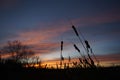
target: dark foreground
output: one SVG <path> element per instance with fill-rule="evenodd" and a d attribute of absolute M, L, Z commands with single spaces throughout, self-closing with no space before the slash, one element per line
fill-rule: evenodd
<path fill-rule="evenodd" d="M 2 66 L 2 68 L 0 65 L 0 78 L 1 76 L 0 80 L 120 80 L 120 66 L 116 67 L 99 68 L 91 69 L 90 68 L 84 69 L 77 68 L 67 69 L 61 69 L 63 70 L 57 69 L 41 69 L 29 68 L 13 67 L 6 67 Z"/>

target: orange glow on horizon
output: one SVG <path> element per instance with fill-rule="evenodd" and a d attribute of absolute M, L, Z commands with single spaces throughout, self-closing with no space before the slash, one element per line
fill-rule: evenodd
<path fill-rule="evenodd" d="M 59 69 L 60 65 L 60 60 L 53 60 L 49 61 L 45 61 L 41 63 L 41 68 L 54 68 L 55 70 L 58 66 Z M 99 66 L 103 67 L 116 66 L 120 66 L 120 61 L 100 61 Z M 62 63 L 62 68 L 64 68 L 64 64 L 69 65 L 69 67 L 74 67 L 73 62 L 77 62 L 79 64 L 80 63 L 78 59 L 77 58 L 71 59 L 70 63 L 66 58 Z M 40 68 L 39 65 L 40 64 L 35 64 L 34 67 L 39 68 Z M 97 63 L 95 62 L 96 67 L 97 65 Z M 45 66 L 46 66 L 47 67 L 45 67 Z"/>

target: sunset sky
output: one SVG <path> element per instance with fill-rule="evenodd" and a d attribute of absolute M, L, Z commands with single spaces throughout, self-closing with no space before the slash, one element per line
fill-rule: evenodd
<path fill-rule="evenodd" d="M 79 33 L 81 32 L 84 36 L 89 42 L 96 56 L 98 56 L 104 58 L 103 60 L 107 60 L 109 61 L 116 60 L 119 64 L 120 62 L 120 1 L 118 0 L 0 0 L 0 47 L 2 48 L 7 42 L 8 41 L 19 40 L 23 43 L 30 46 L 34 50 L 36 55 L 34 56 L 38 56 L 43 60 L 51 60 L 60 58 L 60 45 L 61 41 L 64 41 L 63 56 L 67 59 L 69 55 L 73 58 L 75 57 L 79 57 L 79 53 L 74 49 L 73 44 L 74 42 L 80 48 L 83 53 L 85 53 L 80 43 L 78 38 L 75 34 L 72 28 L 72 24 L 76 27 Z"/>

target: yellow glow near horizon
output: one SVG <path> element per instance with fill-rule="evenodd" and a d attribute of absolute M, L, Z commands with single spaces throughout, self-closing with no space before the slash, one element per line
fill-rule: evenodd
<path fill-rule="evenodd" d="M 60 60 L 53 60 L 51 61 L 45 61 L 41 63 L 41 68 L 52 68 L 56 69 L 57 67 L 60 68 Z M 120 64 L 116 63 L 118 62 L 111 61 L 113 62 L 109 61 L 103 61 L 99 63 L 99 66 L 104 67 L 115 66 L 120 65 Z M 62 64 L 61 68 L 64 68 L 65 63 L 67 67 L 69 64 L 69 67 L 74 67 L 73 62 L 77 62 L 79 65 L 79 60 L 77 59 L 73 59 L 69 62 L 67 59 L 63 61 Z M 34 67 L 39 68 L 40 68 L 39 64 L 35 64 Z M 97 63 L 95 62 L 96 67 L 97 65 Z M 111 63 L 114 62 L 113 64 Z M 31 65 L 32 67 L 32 64 Z"/>

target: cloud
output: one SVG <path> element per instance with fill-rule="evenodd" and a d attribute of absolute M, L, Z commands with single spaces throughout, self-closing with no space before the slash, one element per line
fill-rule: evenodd
<path fill-rule="evenodd" d="M 29 44 L 36 44 L 40 42 L 44 42 L 48 40 L 54 39 L 54 37 L 56 37 L 63 33 L 67 31 L 69 29 L 66 27 L 62 27 L 58 26 L 56 27 L 50 27 L 49 29 L 49 27 L 45 29 L 43 29 L 32 30 L 24 32 L 18 34 L 18 38 L 22 38 L 20 39 L 24 40 L 24 43 Z"/>
<path fill-rule="evenodd" d="M 2 54 L 1 57 L 3 59 L 10 58 L 11 56 L 11 54 Z"/>
<path fill-rule="evenodd" d="M 96 55 L 96 58 L 99 60 L 100 64 L 99 62 L 100 66 L 113 66 L 115 64 L 116 65 L 120 65 L 120 54 L 118 53 L 112 53 L 114 54 L 100 55 Z M 56 59 L 48 60 L 43 61 L 43 64 L 49 64 L 53 65 L 60 62 L 58 61 L 61 59 L 57 58 Z M 71 62 L 75 62 L 75 61 L 79 62 L 78 57 L 76 58 L 71 58 Z M 63 61 L 67 63 L 68 62 L 68 58 L 64 58 L 66 59 Z M 93 59 L 95 62 L 96 64 L 96 60 L 94 60 L 94 58 Z"/>
<path fill-rule="evenodd" d="M 4 8 L 7 8 L 14 7 L 18 4 L 19 0 L 0 0 L 0 6 Z"/>
<path fill-rule="evenodd" d="M 33 48 L 36 52 L 41 54 L 45 53 L 49 53 L 54 52 L 58 47 L 59 49 L 60 44 L 58 43 L 53 42 L 55 43 L 50 42 L 52 43 L 40 43 L 36 45 L 33 46 Z"/>
<path fill-rule="evenodd" d="M 69 21 L 63 20 L 63 21 L 62 20 L 58 21 L 57 21 L 50 25 L 47 25 L 39 26 L 46 23 L 43 23 L 37 26 L 39 27 L 35 28 L 37 27 L 33 28 L 35 29 L 22 31 L 18 33 L 17 32 L 17 36 L 11 38 L 14 40 L 18 40 L 23 41 L 21 42 L 27 45 L 30 45 L 31 46 L 34 51 L 35 49 L 36 55 L 39 55 L 43 54 L 52 53 L 55 49 L 56 51 L 58 47 L 59 49 L 60 44 L 57 42 L 60 42 L 60 40 L 57 41 L 53 40 L 57 38 L 58 40 L 60 36 L 67 32 L 72 30 L 71 26 L 72 25 L 67 22 Z M 105 23 L 109 23 L 117 21 L 120 21 L 120 15 L 116 13 L 110 13 L 108 14 L 102 14 L 94 16 L 90 16 L 81 18 L 74 19 L 72 20 L 73 24 L 78 25 L 82 27 L 83 26 L 93 25 L 97 25 Z"/>
<path fill-rule="evenodd" d="M 75 24 L 79 24 L 80 26 L 84 26 L 88 25 L 86 26 L 91 25 L 96 25 L 106 23 L 108 23 L 120 21 L 120 12 L 117 10 L 111 10 L 111 11 L 99 13 L 99 14 L 92 16 L 85 16 L 81 18 L 74 19 L 71 21 Z"/>
<path fill-rule="evenodd" d="M 60 35 L 67 31 L 69 31 L 69 29 L 68 25 L 67 25 L 62 21 L 60 22 L 56 22 L 56 23 L 51 25 L 47 25 L 47 28 L 46 25 L 42 26 L 38 25 L 37 29 L 36 27 L 33 29 L 24 30 L 20 32 L 20 30 L 18 33 L 14 33 L 16 34 L 16 36 L 8 37 L 7 41 L 8 40 L 13 41 L 15 40 L 18 40 L 22 42 L 24 44 L 30 46 L 31 49 L 35 51 L 34 57 L 35 56 L 40 56 L 42 54 L 46 54 L 51 53 L 57 50 L 60 46 L 60 40 L 57 41 L 53 39 L 59 38 Z M 7 55 L 6 53 L 6 57 L 8 57 Z"/>
<path fill-rule="evenodd" d="M 100 55 L 96 56 L 97 58 L 100 62 L 101 63 L 107 63 L 112 64 L 116 64 L 120 63 L 120 53 L 111 53 L 113 54 Z"/>
<path fill-rule="evenodd" d="M 28 30 L 22 31 L 19 33 L 17 33 L 17 36 L 11 38 L 11 41 L 16 40 L 20 40 L 22 43 L 31 47 L 31 49 L 35 51 L 35 55 L 39 55 L 38 56 L 42 54 L 45 54 L 50 53 L 58 49 L 60 45 L 60 41 L 59 40 L 57 41 L 53 39 L 58 38 L 59 38 L 60 35 L 69 30 L 68 26 L 67 28 L 68 25 L 64 24 L 59 25 L 55 24 L 56 25 L 52 25 L 48 27 L 44 27 L 42 26 L 43 28 L 41 29 L 41 25 L 39 28 L 35 28 L 31 30 Z"/>

